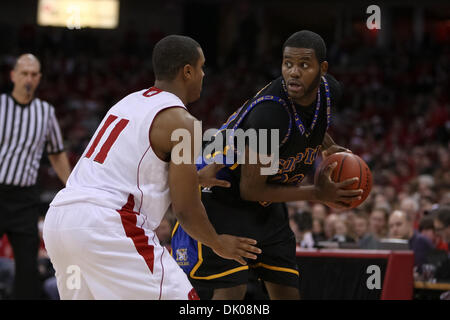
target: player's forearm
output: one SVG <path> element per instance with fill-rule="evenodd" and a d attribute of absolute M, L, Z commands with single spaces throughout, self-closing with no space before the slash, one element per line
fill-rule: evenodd
<path fill-rule="evenodd" d="M 244 200 L 257 202 L 258 201 L 282 202 L 299 201 L 319 201 L 318 196 L 317 188 L 313 185 L 296 187 L 297 186 L 292 186 L 272 185 L 267 183 L 262 186 L 258 187 L 257 186 L 241 187 L 241 196 Z"/>
<path fill-rule="evenodd" d="M 206 212 L 201 202 L 199 204 L 188 208 L 184 207 L 179 210 L 175 207 L 172 209 L 179 222 L 182 227 L 191 237 L 208 246 L 212 248 L 216 248 L 219 245 L 218 240 L 218 235 L 208 219 Z"/>

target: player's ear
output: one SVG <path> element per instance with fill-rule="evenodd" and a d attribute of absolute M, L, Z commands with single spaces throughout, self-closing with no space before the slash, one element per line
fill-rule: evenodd
<path fill-rule="evenodd" d="M 191 79 L 193 75 L 193 68 L 190 64 L 186 64 L 183 68 L 183 78 L 186 80 Z"/>
<path fill-rule="evenodd" d="M 327 73 L 328 67 L 328 63 L 327 61 L 323 61 L 320 65 L 321 72 L 321 76 L 323 76 Z"/>

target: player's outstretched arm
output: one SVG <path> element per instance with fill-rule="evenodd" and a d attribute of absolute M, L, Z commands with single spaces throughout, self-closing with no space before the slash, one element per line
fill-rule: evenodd
<path fill-rule="evenodd" d="M 330 176 L 335 166 L 332 164 L 320 174 L 317 185 L 298 186 L 288 186 L 271 184 L 267 183 L 267 176 L 261 174 L 261 169 L 265 166 L 259 164 L 242 164 L 241 171 L 240 190 L 240 194 L 243 199 L 249 201 L 264 201 L 277 202 L 304 201 L 329 202 L 341 207 L 347 207 L 349 203 L 357 199 L 362 194 L 362 190 L 345 190 L 345 187 L 354 183 L 356 178 L 349 179 L 339 183 L 332 182 Z M 255 152 L 247 147 L 246 153 Z"/>
<path fill-rule="evenodd" d="M 262 251 L 256 247 L 256 240 L 228 235 L 218 235 L 209 220 L 206 213 L 200 197 L 199 186 L 199 179 L 196 168 L 195 163 L 180 163 L 174 158 L 178 155 L 172 154 L 169 166 L 169 185 L 173 211 L 184 230 L 195 239 L 210 247 L 220 256 L 224 258 L 236 260 L 242 264 L 246 264 L 245 258 L 256 259 L 256 255 Z M 190 144 L 192 147 L 182 152 L 190 152 L 191 159 L 195 159 L 196 152 L 193 150 L 194 142 L 194 119 L 186 110 L 178 108 L 173 108 L 162 112 L 155 118 L 153 127 L 158 128 L 155 132 L 155 136 L 150 132 L 150 138 L 155 149 L 158 149 L 164 152 L 171 151 L 180 141 L 171 141 L 172 132 L 177 129 L 185 129 L 189 134 L 189 141 L 185 141 L 186 146 Z"/>

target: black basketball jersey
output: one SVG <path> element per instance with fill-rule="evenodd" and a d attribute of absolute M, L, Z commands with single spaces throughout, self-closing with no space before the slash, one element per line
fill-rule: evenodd
<path fill-rule="evenodd" d="M 233 129 L 240 128 L 244 130 L 251 129 L 279 129 L 279 163 L 277 173 L 268 177 L 267 182 L 273 184 L 299 185 L 309 171 L 313 169 L 314 163 L 319 151 L 329 124 L 330 115 L 332 111 L 328 110 L 326 90 L 323 79 L 320 85 L 320 106 L 313 130 L 309 131 L 316 112 L 317 99 L 309 106 L 300 106 L 290 101 L 286 91 L 283 87 L 283 78 L 279 77 L 266 86 L 228 118 L 227 122 L 222 126 L 220 134 L 225 134 L 225 129 Z M 240 166 L 236 164 L 221 170 L 218 177 L 231 181 L 231 188 L 211 188 L 214 195 L 225 201 L 233 200 L 236 204 L 249 203 L 240 198 L 239 186 L 240 178 Z M 325 78 L 328 84 L 331 110 L 335 109 L 343 91 L 339 83 L 332 75 L 326 74 Z M 295 121 L 295 116 L 292 106 L 294 106 L 297 114 L 306 129 L 305 133 L 301 133 Z M 260 205 L 267 206 L 271 202 L 261 202 Z M 267 143 L 270 150 L 270 138 Z"/>

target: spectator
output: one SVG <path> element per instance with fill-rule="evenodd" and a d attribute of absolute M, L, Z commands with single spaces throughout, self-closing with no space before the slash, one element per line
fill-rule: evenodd
<path fill-rule="evenodd" d="M 330 213 L 325 220 L 324 226 L 324 230 L 325 236 L 328 241 L 331 241 L 333 238 L 335 234 L 335 223 L 338 218 L 337 214 L 335 213 Z"/>
<path fill-rule="evenodd" d="M 450 254 L 448 248 L 450 240 L 450 206 L 440 206 L 434 213 L 434 224 L 436 232 L 442 239 L 445 244 L 447 244 L 447 259 L 442 261 L 440 265 L 438 265 L 436 272 L 436 278 L 441 281 L 450 282 Z"/>
<path fill-rule="evenodd" d="M 418 216 L 421 217 L 428 213 L 428 212 L 432 211 L 435 206 L 436 203 L 435 196 L 431 194 L 430 195 L 422 196 L 420 196 L 420 201 L 419 199 L 420 205 L 420 211 Z"/>
<path fill-rule="evenodd" d="M 302 211 L 298 212 L 291 217 L 289 221 L 291 229 L 294 233 L 296 238 L 296 242 L 298 243 L 300 247 L 305 248 L 310 248 L 314 247 L 314 241 L 312 233 L 312 217 L 310 211 Z"/>
<path fill-rule="evenodd" d="M 443 192 L 443 194 L 441 198 L 441 200 L 439 204 L 443 206 L 450 206 L 450 191 L 445 191 L 447 192 Z"/>
<path fill-rule="evenodd" d="M 430 195 L 431 192 L 432 194 L 432 188 L 433 188 L 435 184 L 435 180 L 432 175 L 423 174 L 425 175 L 420 175 L 417 180 L 418 180 L 418 192 L 421 196 L 425 196 Z"/>
<path fill-rule="evenodd" d="M 302 211 L 298 217 L 297 220 L 298 226 L 302 236 L 300 244 L 300 247 L 305 248 L 313 248 L 315 244 L 312 232 L 312 214 L 308 211 Z"/>
<path fill-rule="evenodd" d="M 297 245 L 298 244 L 300 243 L 302 239 L 302 235 L 299 228 L 298 217 L 299 213 L 298 213 L 294 211 L 289 217 L 289 224 L 291 229 L 294 234 L 296 241 Z"/>
<path fill-rule="evenodd" d="M 436 210 L 434 222 L 434 225 L 436 233 L 442 238 L 444 242 L 446 242 L 448 247 L 450 240 L 450 206 L 442 206 Z"/>
<path fill-rule="evenodd" d="M 377 239 L 369 232 L 369 218 L 367 214 L 363 212 L 359 212 L 355 214 L 354 223 L 354 229 L 356 236 L 356 240 L 360 249 L 377 249 L 378 243 Z"/>
<path fill-rule="evenodd" d="M 293 201 L 287 203 L 288 212 L 290 217 L 294 215 L 293 214 L 297 212 L 308 211 L 310 210 L 310 208 L 307 201 Z"/>
<path fill-rule="evenodd" d="M 429 216 L 426 216 L 421 219 L 419 224 L 418 226 L 418 230 L 422 236 L 428 238 L 436 247 L 437 243 L 437 239 L 435 233 L 434 223 L 433 218 Z"/>
<path fill-rule="evenodd" d="M 332 239 L 332 241 L 349 243 L 354 242 L 355 242 L 353 238 L 351 238 L 348 234 L 348 227 L 346 223 L 346 221 L 343 217 L 339 217 L 335 220 L 334 225 L 335 233 Z"/>
<path fill-rule="evenodd" d="M 389 213 L 388 209 L 384 207 L 377 207 L 371 212 L 369 220 L 369 230 L 372 235 L 378 239 L 381 239 L 386 237 L 387 233 L 387 225 Z"/>
<path fill-rule="evenodd" d="M 415 230 L 417 230 L 419 226 L 419 222 L 421 218 L 419 211 L 419 203 L 415 199 L 411 197 L 407 197 L 401 201 L 399 209 L 407 214 L 410 220 L 413 221 L 413 226 Z"/>
<path fill-rule="evenodd" d="M 392 238 L 399 239 L 408 240 L 409 245 L 410 249 L 414 251 L 414 264 L 417 268 L 418 272 L 421 273 L 421 268 L 423 264 L 428 262 L 428 256 L 430 252 L 435 248 L 431 241 L 427 238 L 421 235 L 418 231 L 414 230 L 412 223 L 409 217 L 404 211 L 396 210 L 390 215 L 389 220 L 389 236 Z"/>
<path fill-rule="evenodd" d="M 322 241 L 326 241 L 326 237 L 324 231 L 324 221 L 326 220 L 316 219 L 318 218 L 313 218 L 312 229 L 312 234 L 314 241 L 315 245 L 317 245 L 317 243 Z"/>
<path fill-rule="evenodd" d="M 326 217 L 328 213 L 328 207 L 323 204 L 319 203 L 314 203 L 311 210 L 312 210 L 312 218 L 315 219 L 325 220 Z"/>
<path fill-rule="evenodd" d="M 2 236 L 4 237 L 0 237 L 0 300 L 6 299 L 10 299 L 12 294 L 14 277 L 14 273 L 15 267 L 10 245 L 8 241 L 6 236 Z"/>

